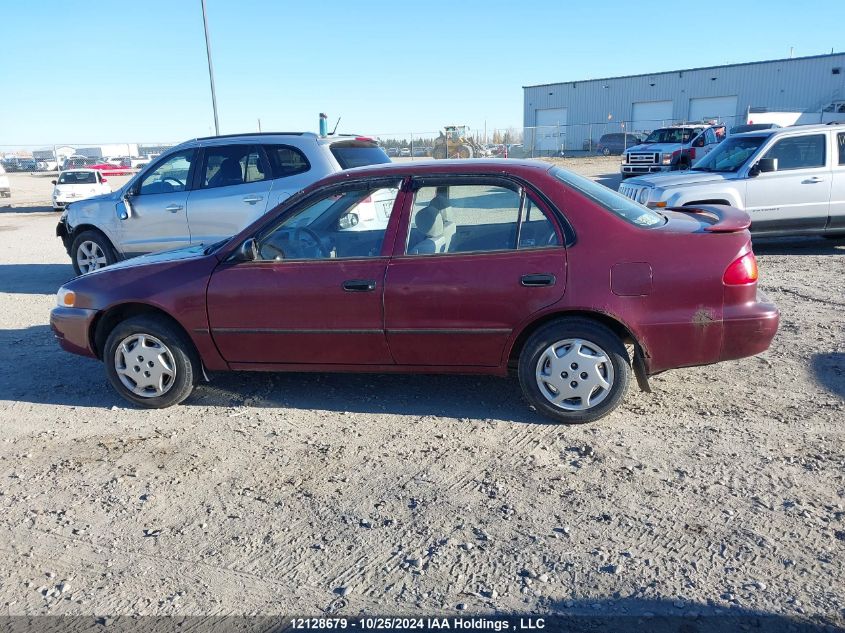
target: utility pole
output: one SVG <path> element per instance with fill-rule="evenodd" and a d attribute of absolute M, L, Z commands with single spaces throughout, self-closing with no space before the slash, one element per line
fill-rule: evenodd
<path fill-rule="evenodd" d="M 206 11 L 205 0 L 201 0 L 207 54 L 213 110 L 214 118 L 215 134 L 219 136 L 219 126 L 214 77 L 211 54 L 211 48 L 209 36 Z"/>

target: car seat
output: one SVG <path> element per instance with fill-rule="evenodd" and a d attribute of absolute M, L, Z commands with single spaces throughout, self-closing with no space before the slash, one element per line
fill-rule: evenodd
<path fill-rule="evenodd" d="M 430 205 L 418 211 L 415 217 L 416 228 L 424 234 L 426 238 L 416 244 L 413 248 L 409 250 L 409 254 L 430 254 L 447 252 L 449 240 L 449 236 L 444 233 L 444 223 L 440 210 Z"/>
<path fill-rule="evenodd" d="M 243 184 L 243 174 L 240 162 L 237 158 L 231 157 L 227 157 L 221 164 L 217 172 L 209 180 L 207 186 L 209 188 L 235 185 L 239 184 Z"/>

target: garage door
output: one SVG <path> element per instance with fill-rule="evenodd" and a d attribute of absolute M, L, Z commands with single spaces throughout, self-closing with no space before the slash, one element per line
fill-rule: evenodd
<path fill-rule="evenodd" d="M 635 102 L 632 105 L 632 122 L 630 131 L 635 132 L 649 132 L 655 129 L 669 124 L 673 122 L 673 101 L 667 101 Z"/>
<path fill-rule="evenodd" d="M 734 124 L 734 119 L 737 114 L 737 96 L 728 96 L 725 97 L 694 98 L 690 100 L 689 121 L 701 121 L 713 119 L 717 119 L 728 124 L 729 126 Z"/>
<path fill-rule="evenodd" d="M 535 121 L 537 126 L 535 140 L 535 149 L 544 152 L 556 152 L 565 148 L 567 115 L 567 108 L 554 108 L 552 109 L 537 109 Z"/>

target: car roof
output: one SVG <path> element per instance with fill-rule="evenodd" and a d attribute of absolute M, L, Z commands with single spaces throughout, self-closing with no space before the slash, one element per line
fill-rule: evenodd
<path fill-rule="evenodd" d="M 353 141 L 358 140 L 376 142 L 373 138 L 358 134 L 334 134 L 321 136 L 313 132 L 250 132 L 244 133 L 199 137 L 187 140 L 167 150 L 168 153 L 173 149 L 189 147 L 195 144 L 213 144 L 237 141 L 253 141 L 258 138 L 265 142 L 276 140 L 281 141 L 295 139 L 312 139 L 320 143 L 330 144 L 341 141 Z"/>
<path fill-rule="evenodd" d="M 791 134 L 799 132 L 809 132 L 807 133 L 828 131 L 837 126 L 826 124 L 813 124 L 809 125 L 798 125 L 783 127 L 749 131 L 730 135 L 735 136 L 751 137 L 756 136 L 777 136 Z"/>
<path fill-rule="evenodd" d="M 349 179 L 367 177 L 442 175 L 524 175 L 528 173 L 545 173 L 555 166 L 544 161 L 508 159 L 457 159 L 439 160 L 431 159 L 409 163 L 382 163 L 344 170 L 329 177 L 322 182 L 338 182 Z"/>
<path fill-rule="evenodd" d="M 93 173 L 95 174 L 99 171 L 92 169 L 79 168 L 70 169 L 64 170 L 60 173 Z"/>

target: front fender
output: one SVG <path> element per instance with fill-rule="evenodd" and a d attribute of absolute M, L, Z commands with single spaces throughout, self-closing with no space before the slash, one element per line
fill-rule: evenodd
<path fill-rule="evenodd" d="M 727 189 L 711 190 L 705 190 L 699 189 L 694 191 L 678 191 L 671 194 L 666 198 L 666 207 L 676 207 L 685 206 L 694 203 L 715 203 L 715 201 L 726 201 L 728 205 L 739 209 L 744 210 L 744 202 L 738 192 Z"/>

